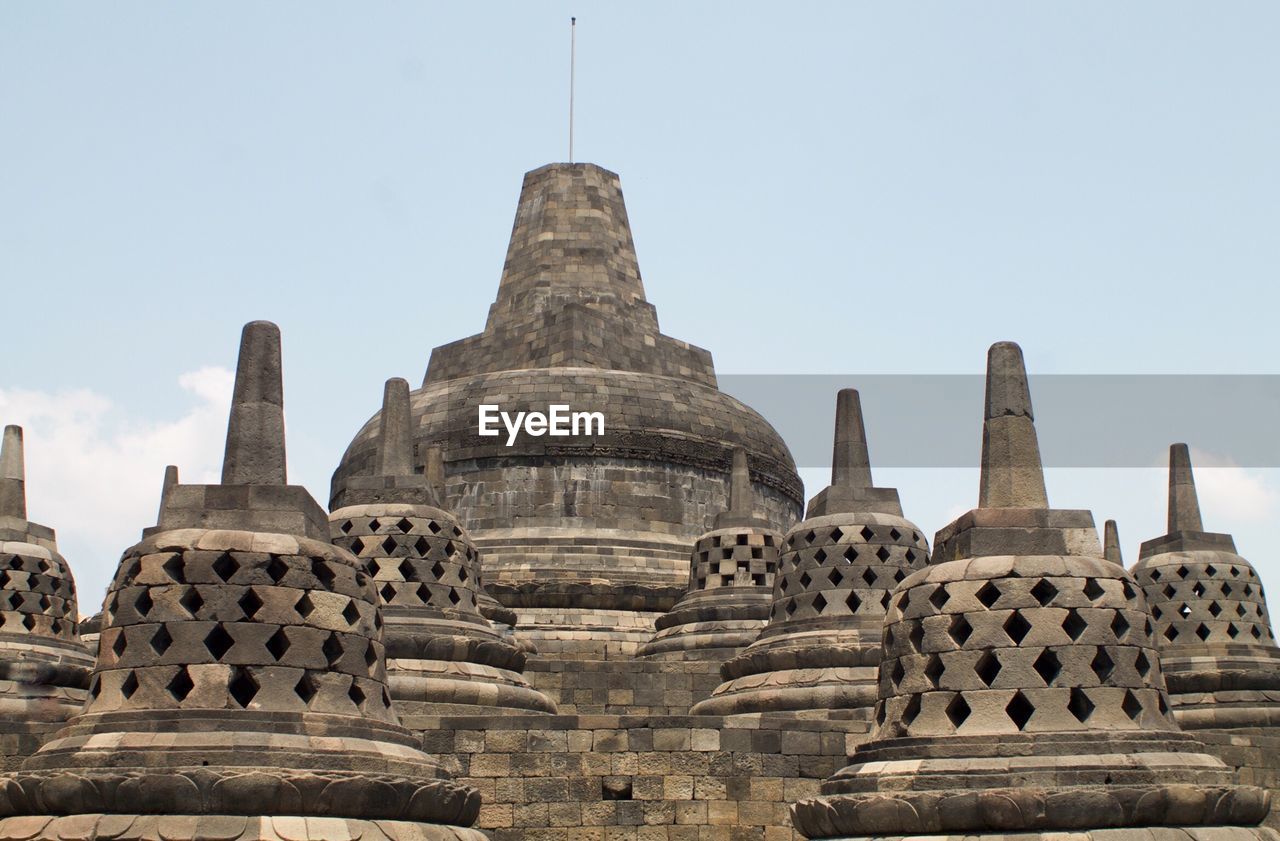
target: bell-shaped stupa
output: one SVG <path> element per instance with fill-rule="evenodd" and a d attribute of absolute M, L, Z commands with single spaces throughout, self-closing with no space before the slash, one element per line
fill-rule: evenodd
<path fill-rule="evenodd" d="M 1232 535 L 1204 531 L 1187 444 L 1173 444 L 1170 449 L 1167 535 L 1144 542 L 1132 573 L 1143 588 L 1153 617 L 1175 716 L 1184 729 L 1274 727 L 1280 723 L 1280 652 L 1273 634 L 1261 581 L 1251 564 L 1237 553 Z"/>
<path fill-rule="evenodd" d="M 697 539 L 691 555 L 688 592 L 672 609 L 655 621 L 655 636 L 639 650 L 638 656 L 662 659 L 726 659 L 755 640 L 768 619 L 770 603 L 783 535 L 772 528 L 768 520 L 751 511 L 751 484 L 747 451 L 739 447 L 734 453 L 730 477 L 729 508 L 717 516 L 712 530 Z"/>
<path fill-rule="evenodd" d="M 157 529 L 124 553 L 108 594 L 87 707 L 16 771 L 0 778 L 0 837 L 32 839 L 165 839 L 175 841 L 362 838 L 366 841 L 484 839 L 483 833 L 467 829 L 479 811 L 479 793 L 456 782 L 419 748 L 419 739 L 398 724 L 386 686 L 380 603 L 375 583 L 355 556 L 329 543 L 327 515 L 303 487 L 286 484 L 279 330 L 273 323 L 253 322 L 243 330 L 221 485 L 172 485 L 166 491 Z"/>
<path fill-rule="evenodd" d="M 885 619 L 874 734 L 856 750 L 852 764 L 823 783 L 821 796 L 793 806 L 794 826 L 808 838 L 963 836 L 971 838 L 1033 838 L 1061 832 L 1078 839 L 1162 838 L 1166 836 L 1227 839 L 1274 838 L 1272 831 L 1256 827 L 1270 806 L 1264 789 L 1234 784 L 1233 772 L 1191 736 L 1180 732 L 1167 707 L 1158 654 L 1142 591 L 1124 569 L 1103 558 L 1090 512 L 1048 509 L 1021 352 L 1013 343 L 999 343 L 989 353 L 980 506 L 943 529 L 935 539 L 935 559 L 947 559 L 912 574 L 896 588 Z"/>
<path fill-rule="evenodd" d="M 893 589 L 912 571 L 928 564 L 929 546 L 917 526 L 904 518 L 897 489 L 874 487 L 858 391 L 845 389 L 837 397 L 831 483 L 810 502 L 806 519 L 792 528 L 784 539 L 779 573 L 774 583 L 768 623 L 755 642 L 720 669 L 725 682 L 692 709 L 697 714 L 864 709 L 868 714 L 876 699 L 876 667 L 879 661 L 881 624 Z"/>
<path fill-rule="evenodd" d="M 34 751 L 52 723 L 62 722 L 80 709 L 87 697 L 88 677 L 94 661 L 79 637 L 79 615 L 75 584 L 69 566 L 57 549 L 55 530 L 27 520 L 23 429 L 13 425 L 5 427 L 0 452 L 0 737 L 5 749 L 0 751 L 0 769 Z"/>
<path fill-rule="evenodd" d="M 329 519 L 331 541 L 361 559 L 382 601 L 385 626 L 383 633 L 391 695 L 401 714 L 475 713 L 501 711 L 555 712 L 555 705 L 521 676 L 527 655 L 497 631 L 480 612 L 480 557 L 471 539 L 452 514 L 442 509 L 433 486 L 433 470 L 417 473 L 413 470 L 409 384 L 401 378 L 386 381 L 380 420 L 378 472 L 372 476 L 352 477 L 336 497 Z"/>

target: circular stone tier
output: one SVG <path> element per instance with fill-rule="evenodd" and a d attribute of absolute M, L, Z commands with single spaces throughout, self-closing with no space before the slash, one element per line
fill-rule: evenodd
<path fill-rule="evenodd" d="M 1162 552 L 1139 559 L 1132 573 L 1145 592 L 1155 624 L 1155 633 L 1175 715 L 1182 728 L 1269 727 L 1280 725 L 1280 652 L 1271 627 L 1263 587 L 1257 573 L 1248 561 L 1233 552 L 1210 550 Z"/>
<path fill-rule="evenodd" d="M 420 466 L 428 446 L 442 446 L 448 464 L 444 504 L 467 528 L 485 559 L 485 581 L 490 592 L 508 608 L 536 610 L 542 618 L 564 614 L 563 622 L 538 622 L 533 641 L 593 630 L 590 613 L 603 611 L 654 612 L 668 611 L 686 591 L 689 544 L 712 528 L 715 515 L 728 507 L 726 481 L 735 447 L 745 448 L 751 465 L 752 508 L 783 528 L 799 519 L 803 491 L 789 450 L 770 424 L 744 404 L 703 383 L 652 374 L 590 368 L 539 368 L 473 375 L 427 385 L 412 394 L 413 434 Z M 561 437 L 519 435 L 510 447 L 505 430 L 495 438 L 477 435 L 479 405 L 492 404 L 509 413 L 547 410 L 551 403 L 604 414 L 604 434 Z M 374 415 L 353 440 L 332 479 L 335 498 L 349 476 L 374 475 L 379 442 L 379 417 Z M 627 631 L 612 621 L 595 629 L 633 651 L 647 639 L 653 616 Z"/>
<path fill-rule="evenodd" d="M 874 513 L 842 513 L 807 518 L 786 535 L 767 625 L 754 643 L 720 669 L 725 682 L 692 709 L 696 715 L 862 708 L 869 713 L 876 700 L 876 667 L 880 659 L 881 625 L 893 591 L 907 575 L 929 563 L 928 543 L 914 524 L 899 516 Z"/>
<path fill-rule="evenodd" d="M 456 782 L 418 747 L 418 738 L 398 724 L 386 686 L 381 615 L 374 583 L 350 553 L 315 539 L 235 530 L 178 529 L 155 534 L 125 552 L 108 593 L 89 705 L 16 772 L 0 778 L 0 816 L 0 839 L 49 816 L 98 838 L 130 816 L 165 815 L 176 821 L 209 821 L 213 816 L 248 815 L 256 827 L 261 816 L 469 825 L 479 810 L 479 794 Z M 425 838 L 478 837 L 425 827 L 412 831 Z"/>
<path fill-rule="evenodd" d="M 83 707 L 93 658 L 80 640 L 78 625 L 79 614 L 74 581 L 64 558 L 53 548 L 24 541 L 0 541 L 0 715 L 8 722 L 60 722 Z"/>
<path fill-rule="evenodd" d="M 896 590 L 885 617 L 874 735 L 855 752 L 854 761 L 823 784 L 822 797 L 801 802 L 792 809 L 796 828 L 810 838 L 1039 832 L 1074 832 L 1127 827 L 1235 827 L 1222 838 L 1267 837 L 1254 826 L 1268 813 L 1270 796 L 1260 788 L 1234 785 L 1233 772 L 1191 736 L 1180 732 L 1169 713 L 1152 625 L 1141 590 L 1122 568 L 1100 558 L 1041 555 L 984 557 L 944 563 L 914 572 Z"/>
<path fill-rule="evenodd" d="M 522 677 L 526 654 L 500 634 L 480 612 L 480 557 L 469 537 L 450 513 L 434 507 L 410 504 L 380 503 L 346 506 L 330 514 L 331 540 L 363 561 L 382 602 L 389 688 L 402 714 L 478 713 L 477 706 L 524 712 L 556 712 L 556 706 Z"/>

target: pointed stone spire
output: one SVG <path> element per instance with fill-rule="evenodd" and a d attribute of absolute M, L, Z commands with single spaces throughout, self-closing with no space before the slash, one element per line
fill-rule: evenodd
<path fill-rule="evenodd" d="M 1117 524 L 1115 520 L 1106 520 L 1104 526 L 1104 556 L 1107 560 L 1123 567 L 1123 559 L 1119 541 Z"/>
<path fill-rule="evenodd" d="M 26 520 L 25 475 L 22 426 L 9 425 L 4 428 L 3 442 L 0 446 L 0 516 Z"/>
<path fill-rule="evenodd" d="M 1014 342 L 998 342 L 989 349 L 988 358 L 979 505 L 980 508 L 1049 508 L 1022 350 Z"/>
<path fill-rule="evenodd" d="M 746 527 L 751 526 L 768 527 L 768 521 L 755 515 L 747 451 L 739 446 L 733 450 L 729 482 L 727 509 L 715 517 L 713 528 L 717 529 L 741 526 Z"/>
<path fill-rule="evenodd" d="M 285 445 L 280 330 L 274 323 L 256 320 L 243 328 L 225 450 L 222 477 L 222 485 L 287 485 Z"/>
<path fill-rule="evenodd" d="M 179 475 L 177 465 L 167 465 L 165 469 L 160 500 L 160 512 L 163 513 L 170 490 L 175 486 L 179 484 Z"/>
<path fill-rule="evenodd" d="M 427 447 L 425 463 L 425 473 L 428 484 L 434 492 L 439 500 L 445 500 L 445 487 L 446 479 L 443 449 L 437 445 Z"/>
<path fill-rule="evenodd" d="M 856 389 L 847 388 L 839 391 L 837 398 L 831 481 L 832 486 L 856 488 L 871 488 L 873 483 L 859 393 Z"/>
<path fill-rule="evenodd" d="M 379 473 L 385 476 L 407 476 L 413 474 L 411 429 L 410 388 L 408 382 L 402 378 L 391 378 L 386 381 L 380 418 Z"/>
<path fill-rule="evenodd" d="M 1170 446 L 1169 463 L 1168 519 L 1168 532 L 1171 534 L 1184 531 L 1191 532 L 1200 532 L 1204 531 L 1190 459 L 1188 444 L 1176 443 Z"/>

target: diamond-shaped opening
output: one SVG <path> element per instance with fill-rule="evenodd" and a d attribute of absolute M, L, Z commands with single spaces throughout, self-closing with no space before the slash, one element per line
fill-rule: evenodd
<path fill-rule="evenodd" d="M 34 631 L 36 626 L 36 620 L 32 614 L 25 614 L 22 624 L 29 631 Z"/>
<path fill-rule="evenodd" d="M 814 552 L 813 559 L 819 564 L 821 564 L 828 558 L 826 553 L 821 547 Z M 758 550 L 753 550 L 752 557 L 760 557 Z"/>
<path fill-rule="evenodd" d="M 134 672 L 131 670 L 123 682 L 120 689 L 122 695 L 127 699 L 131 698 L 136 692 L 139 687 L 139 683 Z"/>
<path fill-rule="evenodd" d="M 1006 621 L 1003 626 L 1005 632 L 1015 644 L 1019 644 L 1024 639 L 1031 629 L 1030 623 L 1021 615 L 1020 611 L 1015 610 Z"/>
<path fill-rule="evenodd" d="M 344 534 L 348 534 L 352 530 L 354 523 L 350 520 L 346 520 L 341 524 L 340 529 Z"/>
<path fill-rule="evenodd" d="M 425 537 L 419 537 L 418 539 L 414 544 L 414 548 L 419 556 L 426 556 L 429 550 L 430 546 L 429 542 L 427 541 Z"/>
<path fill-rule="evenodd" d="M 929 601 L 936 609 L 940 609 L 949 601 L 950 597 L 945 584 L 938 586 L 929 597 Z"/>
<path fill-rule="evenodd" d="M 1182 603 L 1179 607 L 1177 612 L 1184 619 L 1189 617 L 1192 611 L 1188 604 Z"/>
<path fill-rule="evenodd" d="M 1058 657 L 1052 650 L 1046 649 L 1038 657 L 1033 664 L 1033 667 L 1047 686 L 1052 684 L 1061 672 L 1061 663 Z"/>
<path fill-rule="evenodd" d="M 330 668 L 334 667 L 342 657 L 343 649 L 336 633 L 331 632 L 322 645 L 322 651 L 327 661 Z"/>
<path fill-rule="evenodd" d="M 1179 578 L 1186 578 L 1189 572 L 1189 571 L 1185 565 L 1178 568 L 1175 573 Z"/>
<path fill-rule="evenodd" d="M 1130 629 L 1129 623 L 1121 612 L 1117 611 L 1114 616 L 1110 626 L 1117 641 L 1121 641 Z"/>
<path fill-rule="evenodd" d="M 412 523 L 406 518 L 402 518 L 395 526 L 403 533 L 408 533 L 412 528 Z"/>
<path fill-rule="evenodd" d="M 447 556 L 452 557 L 455 553 L 455 544 L 451 541 L 446 541 L 444 547 L 444 551 Z"/>
<path fill-rule="evenodd" d="M 384 553 L 391 556 L 395 551 L 398 545 L 394 537 L 389 536 L 381 542 L 381 547 Z"/>
<path fill-rule="evenodd" d="M 787 599 L 787 603 L 784 609 L 788 617 L 792 616 L 795 612 L 796 609 L 795 598 Z"/>
<path fill-rule="evenodd" d="M 1048 579 L 1042 579 L 1030 590 L 1031 594 L 1041 606 L 1046 606 L 1051 603 L 1058 592 L 1058 588 L 1051 583 Z"/>
<path fill-rule="evenodd" d="M 908 701 L 902 712 L 902 721 L 904 725 L 909 726 L 918 717 L 921 707 L 920 696 L 913 694 Z"/>
<path fill-rule="evenodd" d="M 15 591 L 8 597 L 8 602 L 12 610 L 17 611 L 20 607 L 24 599 L 23 592 Z"/>
<path fill-rule="evenodd" d="M 993 582 L 988 581 L 977 591 L 976 596 L 980 603 L 989 609 L 997 602 L 1001 595 L 1000 590 L 995 586 Z"/>
<path fill-rule="evenodd" d="M 1082 689 L 1075 687 L 1071 691 L 1067 707 L 1069 712 L 1081 723 L 1086 722 L 1091 716 L 1096 706 Z"/>
<path fill-rule="evenodd" d="M 1137 593 L 1128 580 L 1122 580 L 1122 591 L 1125 599 L 1131 601 L 1136 597 Z"/>
<path fill-rule="evenodd" d="M 789 588 L 789 578 L 785 576 L 780 578 L 779 588 L 781 592 L 785 593 Z M 699 582 L 701 583 L 705 580 L 705 576 L 699 576 Z"/>
<path fill-rule="evenodd" d="M 1212 616 L 1216 617 L 1219 616 L 1222 611 L 1222 609 L 1218 603 L 1219 602 L 1213 601 L 1210 605 L 1208 609 Z"/>
<path fill-rule="evenodd" d="M 1201 623 L 1197 626 L 1195 633 L 1202 641 L 1207 640 L 1211 634 L 1210 629 L 1205 624 Z"/>
<path fill-rule="evenodd" d="M 239 569 L 239 564 L 231 554 L 227 553 L 222 553 L 214 562 L 212 566 L 213 571 L 223 582 L 227 582 Z"/>
<path fill-rule="evenodd" d="M 112 650 L 117 659 L 121 657 L 126 649 L 127 643 L 124 630 L 121 629 L 112 644 Z"/>
<path fill-rule="evenodd" d="M 204 645 L 214 658 L 219 660 L 234 646 L 234 640 L 221 624 L 214 627 L 204 639 Z"/>
<path fill-rule="evenodd" d="M 1167 715 L 1169 711 L 1169 706 L 1166 699 L 1165 693 L 1162 692 L 1157 695 L 1158 703 L 1158 707 L 1161 715 Z"/>
<path fill-rule="evenodd" d="M 833 587 L 839 587 L 843 580 L 843 575 L 839 569 L 834 569 L 827 575 L 828 580 Z"/>
<path fill-rule="evenodd" d="M 1135 669 L 1140 677 L 1146 677 L 1150 670 L 1151 666 L 1150 661 L 1144 653 L 1140 651 L 1135 660 Z"/>
<path fill-rule="evenodd" d="M 358 684 L 353 680 L 348 691 L 348 696 L 353 703 L 358 707 L 362 705 L 366 699 L 366 695 L 360 688 Z"/>
<path fill-rule="evenodd" d="M 858 553 L 855 547 L 850 546 L 843 551 L 843 556 L 846 561 L 850 563 L 854 562 L 858 557 Z"/>
<path fill-rule="evenodd" d="M 320 584 L 322 589 L 328 590 L 332 590 L 335 579 L 335 574 L 323 560 L 316 558 L 312 560 L 311 567 L 312 575 L 317 579 Z M 354 547 L 352 552 L 358 552 Z"/>
<path fill-rule="evenodd" d="M 1165 631 L 1164 636 L 1171 642 L 1179 636 L 1179 633 L 1175 626 L 1170 625 Z"/>
<path fill-rule="evenodd" d="M 1229 570 L 1229 572 L 1231 577 L 1239 577 L 1239 569 L 1233 565 Z"/>
<path fill-rule="evenodd" d="M 1105 682 L 1113 673 L 1115 668 L 1115 664 L 1113 660 L 1108 654 L 1105 649 L 1100 647 L 1097 652 L 1090 665 L 1095 674 L 1100 682 Z"/>
<path fill-rule="evenodd" d="M 246 619 L 253 619 L 263 604 L 261 599 L 251 587 L 239 601 L 238 604 L 243 612 Z"/>
<path fill-rule="evenodd" d="M 63 624 L 59 619 L 54 619 L 51 623 L 51 630 L 53 634 L 57 635 L 61 633 L 63 628 Z"/>
<path fill-rule="evenodd" d="M 843 531 L 838 526 L 832 529 L 828 540 L 832 543 L 837 543 L 844 535 Z"/>
<path fill-rule="evenodd" d="M 276 661 L 279 661 L 289 649 L 291 644 L 284 627 L 280 627 L 267 642 L 266 647 L 268 651 Z"/>
<path fill-rule="evenodd" d="M 972 628 L 970 624 L 963 615 L 957 614 L 952 620 L 948 629 L 948 634 L 958 646 L 963 646 L 972 633 Z"/>
<path fill-rule="evenodd" d="M 279 584 L 289 572 L 289 567 L 288 563 L 278 556 L 273 556 L 266 569 L 268 575 L 274 583 Z"/>
<path fill-rule="evenodd" d="M 1224 582 L 1221 589 L 1224 597 L 1228 597 L 1233 593 L 1233 589 L 1230 583 Z"/>
<path fill-rule="evenodd" d="M 910 603 L 911 595 L 911 591 L 907 590 L 902 592 L 898 597 L 898 610 L 905 613 Z"/>
<path fill-rule="evenodd" d="M 1087 627 L 1087 622 L 1078 614 L 1076 610 L 1070 609 L 1062 624 L 1063 629 L 1072 640 L 1078 640 Z"/>
<path fill-rule="evenodd" d="M 185 563 L 181 555 L 173 555 L 162 565 L 162 569 L 169 578 L 177 583 L 184 583 L 184 579 Z"/>
<path fill-rule="evenodd" d="M 892 554 L 883 545 L 876 550 L 876 556 L 882 563 L 888 561 Z"/>
<path fill-rule="evenodd" d="M 893 541 L 898 541 L 902 536 L 901 532 L 895 528 L 890 529 L 890 536 Z"/>
<path fill-rule="evenodd" d="M 959 728 L 967 719 L 971 713 L 971 709 L 961 694 L 957 693 L 952 699 L 945 709 L 945 713 L 955 728 Z"/>
<path fill-rule="evenodd" d="M 1234 623 L 1229 623 L 1227 630 L 1228 635 L 1233 639 L 1234 639 L 1239 635 L 1239 631 L 1237 627 Z"/>
<path fill-rule="evenodd" d="M 880 600 L 883 609 L 887 611 L 891 600 L 891 591 L 886 590 L 882 592 L 882 596 Z"/>
<path fill-rule="evenodd" d="M 295 694 L 302 700 L 304 704 L 309 704 L 318 692 L 317 688 L 313 679 L 309 673 L 305 672 L 294 687 Z"/>
<path fill-rule="evenodd" d="M 1019 730 L 1023 730 L 1035 711 L 1034 706 L 1021 691 L 1017 691 L 1004 710 Z"/>
<path fill-rule="evenodd" d="M 373 642 L 369 640 L 365 654 L 365 661 L 367 666 L 371 669 L 374 667 L 378 660 L 376 650 Z"/>
<path fill-rule="evenodd" d="M 909 641 L 915 651 L 921 652 L 924 634 L 923 626 L 918 622 L 912 624 L 908 636 Z"/>
<path fill-rule="evenodd" d="M 190 587 L 183 595 L 179 601 L 183 608 L 190 614 L 192 618 L 196 617 L 205 602 L 195 587 Z"/>
<path fill-rule="evenodd" d="M 369 522 L 368 527 L 371 532 L 377 532 L 381 528 L 382 524 L 378 519 L 374 518 Z"/>
<path fill-rule="evenodd" d="M 1192 591 L 1195 596 L 1199 598 L 1204 596 L 1206 589 L 1201 582 L 1197 582 L 1192 586 Z"/>
<path fill-rule="evenodd" d="M 818 613 L 822 613 L 827 605 L 827 601 L 821 593 L 819 593 L 813 598 L 812 605 L 813 609 Z"/>
<path fill-rule="evenodd" d="M 870 541 L 874 536 L 874 532 L 869 526 L 865 526 L 860 530 L 860 534 L 864 541 Z"/>
<path fill-rule="evenodd" d="M 900 658 L 899 659 L 895 659 L 893 668 L 891 669 L 890 676 L 895 688 L 900 685 L 905 675 L 905 671 Z"/>
<path fill-rule="evenodd" d="M 1259 639 L 1263 636 L 1257 625 L 1254 625 L 1251 629 L 1251 634 L 1255 639 Z"/>
<path fill-rule="evenodd" d="M 914 565 L 917 558 L 916 554 L 913 549 L 908 549 L 905 553 L 904 557 L 908 564 Z"/>
<path fill-rule="evenodd" d="M 390 603 L 394 600 L 396 593 L 395 587 L 389 582 L 386 582 L 379 592 L 384 603 Z"/>
<path fill-rule="evenodd" d="M 1151 613 L 1154 618 L 1160 619 L 1163 614 L 1163 610 L 1161 609 L 1159 605 L 1151 605 Z"/>
<path fill-rule="evenodd" d="M 152 636 L 149 644 L 153 650 L 158 655 L 163 655 L 170 647 L 173 641 L 171 636 L 165 625 L 161 625 Z"/>
<path fill-rule="evenodd" d="M 1175 588 L 1172 584 L 1168 584 L 1163 588 L 1162 592 L 1164 596 L 1168 599 L 1172 599 L 1176 592 Z"/>
<path fill-rule="evenodd" d="M 854 591 L 850 591 L 846 603 L 849 609 L 850 613 L 856 613 L 861 605 L 863 600 Z"/>
<path fill-rule="evenodd" d="M 1100 597 L 1105 594 L 1105 590 L 1095 578 L 1087 578 L 1083 589 L 1084 595 L 1092 601 L 1096 601 Z"/>
<path fill-rule="evenodd" d="M 147 615 L 154 605 L 148 589 L 144 589 L 135 601 L 135 607 L 138 613 L 143 616 Z"/>
<path fill-rule="evenodd" d="M 868 568 L 864 570 L 861 577 L 868 586 L 873 586 L 877 576 L 873 570 L 868 567 Z"/>
<path fill-rule="evenodd" d="M 900 583 L 906 577 L 904 572 L 900 569 L 896 569 L 893 575 L 893 579 L 895 584 Z"/>
<path fill-rule="evenodd" d="M 228 686 L 231 696 L 241 707 L 247 708 L 260 689 L 258 682 L 248 670 L 242 667 L 234 667 Z"/>
<path fill-rule="evenodd" d="M 430 570 L 434 580 L 440 581 L 444 576 L 446 569 L 440 561 L 436 561 Z"/>
<path fill-rule="evenodd" d="M 294 605 L 294 610 L 305 620 L 314 610 L 314 606 L 308 594 L 304 593 Z"/>
<path fill-rule="evenodd" d="M 998 659 L 992 651 L 987 651 L 979 658 L 974 667 L 974 671 L 987 687 L 991 686 L 994 681 L 998 676 L 1002 668 Z"/>
<path fill-rule="evenodd" d="M 1122 705 L 1122 709 L 1130 719 L 1136 721 L 1142 713 L 1142 705 L 1135 695 L 1131 691 L 1127 690 Z"/>
<path fill-rule="evenodd" d="M 1247 597 L 1253 596 L 1253 590 L 1252 585 L 1246 584 L 1243 589 L 1243 594 Z"/>
<path fill-rule="evenodd" d="M 1161 577 L 1161 573 L 1158 569 L 1152 571 L 1150 576 L 1153 581 L 1159 581 Z"/>
<path fill-rule="evenodd" d="M 431 595 L 430 589 L 424 582 L 418 586 L 417 593 L 420 600 L 424 603 L 429 603 Z"/>
<path fill-rule="evenodd" d="M 800 576 L 799 582 L 802 588 L 808 589 L 812 582 L 812 580 L 806 571 Z"/>
<path fill-rule="evenodd" d="M 941 676 L 946 669 L 940 657 L 936 655 L 931 655 L 925 669 L 925 674 L 935 689 L 939 686 Z"/>
<path fill-rule="evenodd" d="M 187 697 L 194 688 L 194 684 L 189 675 L 186 667 L 181 667 L 168 684 L 166 688 L 169 693 L 176 701 L 181 702 Z"/>
<path fill-rule="evenodd" d="M 355 625 L 360 616 L 359 611 L 353 600 L 349 600 L 346 606 L 342 612 L 342 616 L 348 625 Z"/>
<path fill-rule="evenodd" d="M 1206 576 L 1211 577 L 1215 577 L 1217 573 L 1216 568 L 1211 564 L 1205 567 L 1204 572 Z"/>
<path fill-rule="evenodd" d="M 461 601 L 461 597 L 458 592 L 457 588 L 450 587 L 448 597 L 452 604 L 456 606 Z"/>
<path fill-rule="evenodd" d="M 7 588 L 10 583 L 10 575 L 8 571 L 0 571 L 0 588 Z"/>

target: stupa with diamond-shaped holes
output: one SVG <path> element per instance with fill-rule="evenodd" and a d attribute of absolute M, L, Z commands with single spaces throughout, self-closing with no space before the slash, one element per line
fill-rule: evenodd
<path fill-rule="evenodd" d="M 750 511 L 751 492 L 748 457 L 744 448 L 735 449 L 730 479 L 729 509 L 716 517 L 713 529 L 695 541 L 690 563 L 688 592 L 671 610 L 656 621 L 654 637 L 638 651 L 639 656 L 663 659 L 725 659 L 755 640 L 766 623 L 782 538 L 765 519 Z"/>
<path fill-rule="evenodd" d="M 989 351 L 980 505 L 941 530 L 935 540 L 934 564 L 907 577 L 895 591 L 884 621 L 875 732 L 856 750 L 852 764 L 823 783 L 821 796 L 793 806 L 794 825 L 807 838 L 958 836 L 973 838 L 1042 837 L 1043 833 L 1070 833 L 1073 838 L 1111 838 L 1184 837 L 1231 839 L 1275 838 L 1271 830 L 1256 827 L 1269 810 L 1269 795 L 1260 788 L 1235 784 L 1232 770 L 1177 727 L 1168 708 L 1154 633 L 1141 590 L 1125 569 L 1103 558 L 1090 513 L 1048 508 L 1021 350 L 1013 343 L 1000 343 Z"/>
<path fill-rule="evenodd" d="M 58 551 L 54 530 L 27 520 L 23 429 L 13 425 L 5 427 L 0 452 L 0 730 L 6 750 L 0 751 L 0 769 L 11 767 L 37 748 L 45 732 L 79 710 L 87 697 L 88 675 L 94 661 L 78 635 L 79 615 L 75 584 L 68 563 Z"/>
<path fill-rule="evenodd" d="M 912 571 L 928 563 L 928 545 L 916 525 L 903 518 L 897 489 L 873 487 L 859 392 L 845 388 L 837 399 L 831 483 L 811 501 L 805 520 L 793 527 L 784 539 L 781 565 L 773 590 L 768 623 L 754 643 L 720 668 L 724 683 L 691 710 L 701 715 L 752 712 L 863 710 L 868 714 L 876 696 L 876 667 L 879 661 L 881 624 L 892 590 Z"/>
<path fill-rule="evenodd" d="M 467 828 L 478 814 L 479 795 L 450 776 L 420 749 L 418 738 L 399 725 L 386 687 L 381 614 L 375 583 L 352 554 L 329 543 L 327 517 L 303 487 L 286 485 L 279 334 L 275 325 L 257 321 L 244 327 L 221 485 L 173 485 L 166 490 L 157 528 L 124 553 L 108 594 L 88 705 L 18 770 L 0 778 L 0 838 L 87 838 L 138 839 L 162 837 L 174 841 L 361 838 L 369 840 L 478 841 L 486 836 Z"/>
<path fill-rule="evenodd" d="M 410 388 L 404 379 L 387 380 L 380 416 L 379 471 L 372 477 L 351 477 L 336 499 L 329 519 L 331 540 L 363 561 L 382 601 L 389 688 L 400 713 L 474 713 L 501 711 L 555 712 L 555 705 L 521 676 L 527 655 L 499 633 L 481 613 L 477 597 L 480 591 L 480 558 L 473 542 L 451 513 L 441 510 L 429 471 L 415 474 L 412 467 Z"/>

